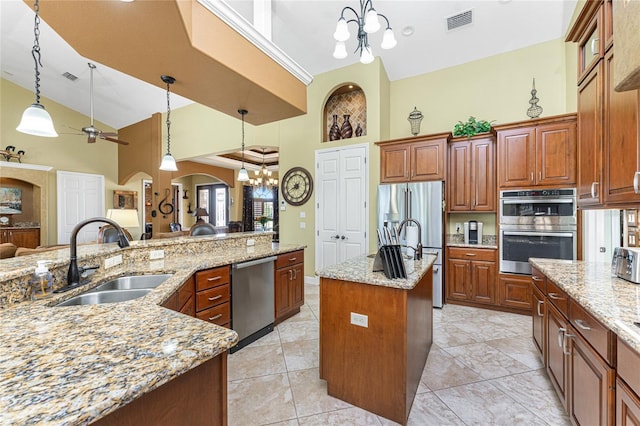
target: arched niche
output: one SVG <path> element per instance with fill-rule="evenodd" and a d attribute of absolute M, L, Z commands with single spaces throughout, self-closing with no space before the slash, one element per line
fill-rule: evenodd
<path fill-rule="evenodd" d="M 357 137 L 356 129 L 359 125 L 362 130 L 361 136 L 367 135 L 367 118 L 366 97 L 362 88 L 355 84 L 351 83 L 345 83 L 334 90 L 328 97 L 323 110 L 323 142 L 331 141 L 331 131 L 334 121 L 334 115 L 337 116 L 337 124 L 341 129 L 347 114 L 353 131 L 351 138 Z"/>

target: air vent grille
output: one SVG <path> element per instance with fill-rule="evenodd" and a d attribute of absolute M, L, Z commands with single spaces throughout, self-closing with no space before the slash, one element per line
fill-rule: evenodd
<path fill-rule="evenodd" d="M 78 77 L 68 72 L 66 72 L 62 74 L 63 76 L 64 77 L 71 81 L 74 81 L 78 79 Z"/>
<path fill-rule="evenodd" d="M 463 12 L 447 17 L 447 31 L 449 31 L 465 26 L 472 24 L 473 20 L 473 9 L 470 9 Z"/>

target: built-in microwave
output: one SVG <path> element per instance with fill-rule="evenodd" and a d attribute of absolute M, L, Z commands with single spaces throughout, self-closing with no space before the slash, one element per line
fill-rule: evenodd
<path fill-rule="evenodd" d="M 500 210 L 499 221 L 500 225 L 547 226 L 577 226 L 577 213 L 576 190 L 572 188 L 567 189 L 531 190 L 512 190 L 500 192 Z"/>

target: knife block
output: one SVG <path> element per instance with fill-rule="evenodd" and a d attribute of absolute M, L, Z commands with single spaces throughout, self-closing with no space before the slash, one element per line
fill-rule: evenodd
<path fill-rule="evenodd" d="M 401 246 L 399 245 L 382 245 L 379 249 L 374 259 L 373 266 L 373 272 L 383 272 L 388 279 L 406 279 L 407 277 L 406 271 L 402 257 Z"/>

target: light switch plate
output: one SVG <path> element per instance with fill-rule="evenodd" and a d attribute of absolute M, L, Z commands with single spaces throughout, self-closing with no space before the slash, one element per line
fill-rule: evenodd
<path fill-rule="evenodd" d="M 246 244 L 248 246 L 254 246 L 255 244 L 255 240 L 253 239 L 247 239 Z"/>
<path fill-rule="evenodd" d="M 151 250 L 149 254 L 150 261 L 151 260 L 160 259 L 164 258 L 164 250 Z"/>
<path fill-rule="evenodd" d="M 306 222 L 299 222 L 299 225 L 300 229 L 305 229 L 306 227 Z"/>
<path fill-rule="evenodd" d="M 351 324 L 365 328 L 368 328 L 368 317 L 369 316 L 352 312 L 350 314 L 350 320 Z"/>
<path fill-rule="evenodd" d="M 122 255 L 117 255 L 112 257 L 105 259 L 105 269 L 121 264 L 123 260 L 122 259 Z"/>
<path fill-rule="evenodd" d="M 306 212 L 302 211 L 300 212 L 299 213 L 299 217 L 302 218 L 306 218 Z"/>

